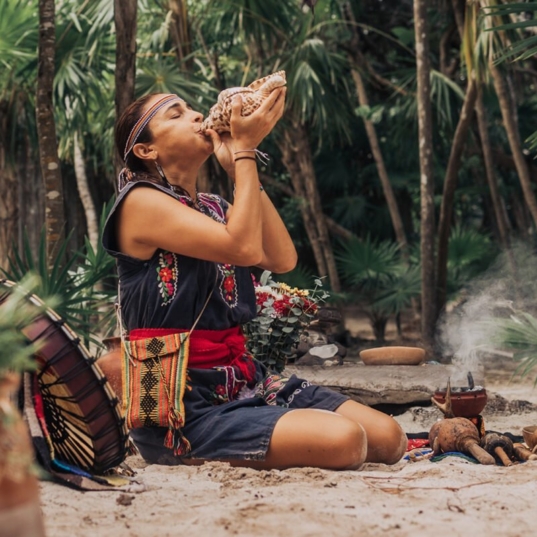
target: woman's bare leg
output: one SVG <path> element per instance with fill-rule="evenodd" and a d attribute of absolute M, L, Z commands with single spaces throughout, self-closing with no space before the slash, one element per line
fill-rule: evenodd
<path fill-rule="evenodd" d="M 258 469 L 279 469 L 306 466 L 340 470 L 357 468 L 365 462 L 376 462 L 388 464 L 394 464 L 400 460 L 406 451 L 407 437 L 397 422 L 388 415 L 356 402 L 348 400 L 333 412 L 311 409 L 297 409 L 283 415 L 276 424 L 265 461 L 235 460 L 225 460 L 233 466 L 246 467 Z M 206 461 L 185 460 L 185 464 L 201 464 Z"/>
<path fill-rule="evenodd" d="M 335 410 L 336 413 L 360 425 L 365 429 L 367 437 L 367 453 L 366 462 L 377 462 L 389 464 L 393 464 L 399 461 L 405 453 L 407 446 L 407 437 L 397 422 L 389 416 L 383 413 L 354 401 L 348 400 Z"/>
<path fill-rule="evenodd" d="M 284 414 L 276 423 L 264 461 L 242 460 L 221 460 L 237 467 L 248 467 L 258 469 L 280 469 L 309 466 L 327 469 L 341 470 L 358 468 L 364 463 L 367 452 L 367 437 L 363 427 L 359 424 L 341 415 L 328 411 L 313 409 L 297 409 Z M 204 464 L 201 460 L 184 459 L 184 464 Z"/>

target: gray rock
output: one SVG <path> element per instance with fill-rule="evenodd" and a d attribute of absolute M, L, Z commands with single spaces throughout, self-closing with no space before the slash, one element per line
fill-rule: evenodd
<path fill-rule="evenodd" d="M 328 387 L 350 396 L 354 400 L 368 405 L 387 404 L 406 404 L 430 402 L 430 398 L 438 389 L 445 389 L 449 377 L 452 379 L 452 386 L 463 385 L 454 383 L 454 379 L 465 378 L 467 371 L 462 372 L 460 367 L 451 365 L 392 366 L 367 366 L 360 364 L 345 364 L 339 367 L 323 367 L 322 364 L 301 365 L 303 357 L 296 364 L 287 366 L 284 372 L 285 375 L 295 374 L 317 385 Z M 483 384 L 484 372 L 480 366 L 477 371 L 472 371 L 476 384 Z"/>

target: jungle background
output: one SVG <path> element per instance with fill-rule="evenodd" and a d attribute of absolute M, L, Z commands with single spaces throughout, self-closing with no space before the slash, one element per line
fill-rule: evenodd
<path fill-rule="evenodd" d="M 285 117 L 261 148 L 272 156 L 269 165 L 259 167 L 261 180 L 288 227 L 299 252 L 300 265 L 283 280 L 306 289 L 315 277 L 322 277 L 335 305 L 355 305 L 368 314 L 376 339 L 383 340 L 387 321 L 409 310 L 418 319 L 424 345 L 432 345 L 436 323 L 448 300 L 457 299 L 471 280 L 488 269 L 503 254 L 515 282 L 521 253 L 534 252 L 537 221 L 535 135 L 537 63 L 534 54 L 537 41 L 535 14 L 537 3 L 494 0 L 318 0 L 2 0 L 0 7 L 0 264 L 9 280 L 20 280 L 29 270 L 41 273 L 41 294 L 62 296 L 57 309 L 86 337 L 113 330 L 111 302 L 115 294 L 114 263 L 99 244 L 99 233 L 116 190 L 116 178 L 121 165 L 113 145 L 114 119 L 137 97 L 150 92 L 176 93 L 205 114 L 223 89 L 243 84 L 282 68 L 287 72 L 288 98 Z M 199 175 L 199 188 L 232 199 L 232 184 L 212 157 Z"/>

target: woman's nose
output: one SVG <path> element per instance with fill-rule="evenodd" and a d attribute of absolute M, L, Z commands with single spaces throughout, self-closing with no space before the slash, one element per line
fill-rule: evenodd
<path fill-rule="evenodd" d="M 195 115 L 194 120 L 196 122 L 202 122 L 203 120 L 203 114 L 200 112 L 194 112 Z"/>

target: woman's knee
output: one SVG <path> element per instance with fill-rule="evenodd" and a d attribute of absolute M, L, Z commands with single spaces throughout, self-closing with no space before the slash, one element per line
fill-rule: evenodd
<path fill-rule="evenodd" d="M 333 455 L 334 459 L 332 461 L 337 469 L 355 469 L 360 467 L 366 460 L 368 449 L 367 435 L 365 429 L 359 424 L 344 418 L 338 425 L 337 430 L 332 433 L 332 436 L 335 447 Z"/>
<path fill-rule="evenodd" d="M 406 451 L 408 440 L 406 435 L 399 424 L 392 418 L 387 416 L 377 436 L 378 436 L 375 446 L 369 446 L 370 452 L 367 459 L 376 462 L 382 462 L 386 464 L 394 464 L 400 461 Z"/>
<path fill-rule="evenodd" d="M 335 413 L 323 411 L 304 409 L 291 412 L 282 417 L 278 422 L 273 433 L 266 460 L 277 467 L 304 466 L 314 466 L 338 470 L 358 467 L 365 462 L 367 454 L 367 436 L 364 428 L 355 422 Z"/>

